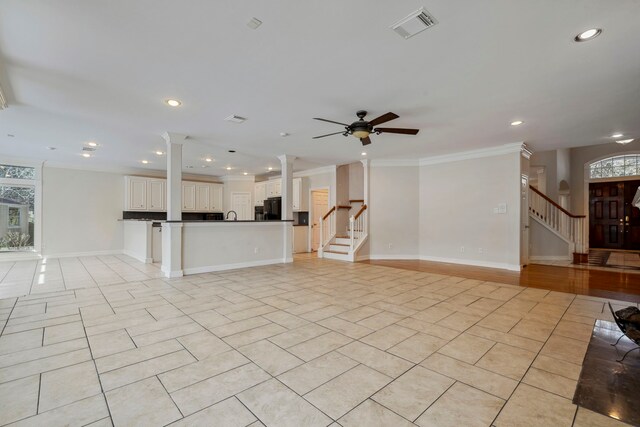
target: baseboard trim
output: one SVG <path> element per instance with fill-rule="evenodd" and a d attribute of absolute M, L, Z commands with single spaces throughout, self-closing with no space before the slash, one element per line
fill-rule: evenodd
<path fill-rule="evenodd" d="M 56 254 L 48 254 L 42 255 L 42 258 L 56 258 L 79 257 L 91 256 L 114 255 L 121 255 L 124 253 L 123 250 L 105 250 L 101 251 L 95 251 L 79 252 Z"/>
<path fill-rule="evenodd" d="M 420 258 L 416 255 L 404 255 L 384 254 L 370 254 L 367 259 L 374 260 L 416 260 Z"/>
<path fill-rule="evenodd" d="M 490 262 L 486 261 L 471 260 L 451 258 L 440 257 L 426 256 L 420 256 L 419 258 L 420 260 L 445 263 L 465 265 L 501 269 L 513 271 L 521 271 L 521 265 L 516 265 L 505 263 Z"/>
<path fill-rule="evenodd" d="M 275 259 L 271 259 L 236 263 L 215 265 L 199 267 L 185 268 L 184 273 L 185 275 L 230 270 L 242 268 L 262 266 L 275 264 L 279 264 L 293 262 L 293 258 L 277 258 Z"/>
<path fill-rule="evenodd" d="M 531 261 L 571 261 L 571 257 L 567 256 L 530 256 L 529 259 Z"/>
<path fill-rule="evenodd" d="M 179 270 L 171 271 L 167 269 L 161 266 L 161 270 L 167 278 L 176 278 L 183 277 L 185 273 L 184 274 L 184 270 Z"/>
<path fill-rule="evenodd" d="M 133 252 L 127 250 L 123 250 L 122 253 L 123 254 L 131 257 L 137 260 L 146 264 L 153 263 L 153 259 L 151 258 L 147 258 L 141 257 L 136 254 Z"/>

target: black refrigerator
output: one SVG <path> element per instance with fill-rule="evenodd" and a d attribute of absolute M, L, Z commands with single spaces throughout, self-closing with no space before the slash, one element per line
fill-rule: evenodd
<path fill-rule="evenodd" d="M 281 220 L 281 197 L 272 197 L 264 200 L 264 220 Z"/>

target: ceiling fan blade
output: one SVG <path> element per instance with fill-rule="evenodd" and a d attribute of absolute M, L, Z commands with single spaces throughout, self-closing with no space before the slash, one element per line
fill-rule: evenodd
<path fill-rule="evenodd" d="M 364 138 L 362 138 L 360 139 L 362 143 L 363 147 L 364 146 L 371 144 L 371 140 L 368 136 Z"/>
<path fill-rule="evenodd" d="M 312 139 L 324 138 L 325 137 L 340 134 L 344 134 L 345 131 L 339 131 L 341 132 L 337 132 L 323 135 L 314 137 Z"/>
<path fill-rule="evenodd" d="M 313 119 L 326 122 L 332 123 L 340 125 L 347 127 L 350 126 L 347 124 L 338 122 L 326 119 L 320 118 L 313 118 Z"/>
<path fill-rule="evenodd" d="M 390 112 L 389 112 L 385 114 L 384 114 L 373 120 L 368 123 L 372 126 L 375 126 L 384 123 L 398 118 L 399 116 L 394 113 Z"/>
<path fill-rule="evenodd" d="M 377 128 L 373 130 L 376 132 L 387 133 L 405 134 L 410 135 L 416 135 L 419 131 L 419 129 L 415 129 L 393 128 Z"/>

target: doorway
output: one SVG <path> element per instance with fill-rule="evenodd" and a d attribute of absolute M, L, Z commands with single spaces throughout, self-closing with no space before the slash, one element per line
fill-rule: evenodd
<path fill-rule="evenodd" d="M 329 191 L 326 189 L 311 190 L 311 209 L 310 213 L 311 217 L 311 226 L 312 230 L 311 235 L 311 251 L 313 252 L 317 251 L 320 244 L 320 218 L 325 215 L 329 208 Z"/>
<path fill-rule="evenodd" d="M 589 183 L 589 247 L 594 248 L 627 250 L 640 250 L 640 209 L 632 204 L 635 195 L 640 185 L 640 180 L 627 180 L 623 181 Z"/>
<path fill-rule="evenodd" d="M 252 216 L 251 193 L 235 192 L 231 194 L 231 209 L 237 213 L 237 220 L 249 220 L 253 219 Z"/>

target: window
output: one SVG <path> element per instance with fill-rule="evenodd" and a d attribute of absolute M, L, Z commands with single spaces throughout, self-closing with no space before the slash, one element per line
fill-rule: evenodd
<path fill-rule="evenodd" d="M 0 178 L 24 179 L 25 180 L 35 180 L 35 168 L 31 167 L 16 166 L 12 165 L 8 165 L 0 164 Z"/>
<path fill-rule="evenodd" d="M 8 208 L 8 212 L 9 224 L 8 222 L 9 227 L 20 227 L 21 222 L 20 219 L 20 208 L 10 207 Z"/>
<path fill-rule="evenodd" d="M 640 175 L 640 155 L 621 155 L 600 160 L 589 165 L 589 169 L 590 178 L 606 178 L 632 176 Z"/>

